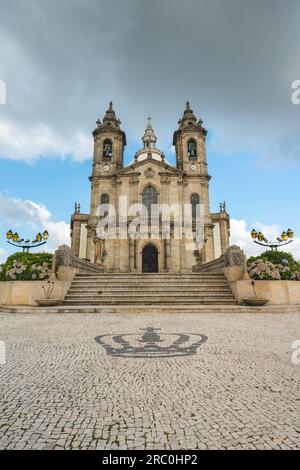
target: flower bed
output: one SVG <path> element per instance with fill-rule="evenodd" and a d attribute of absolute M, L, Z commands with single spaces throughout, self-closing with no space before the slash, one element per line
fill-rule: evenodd
<path fill-rule="evenodd" d="M 251 257 L 247 262 L 249 276 L 254 279 L 259 280 L 293 280 L 300 281 L 300 264 L 295 260 L 291 254 L 279 251 L 267 251 L 256 257 Z"/>
<path fill-rule="evenodd" d="M 10 281 L 21 280 L 26 281 L 39 280 L 47 280 L 51 272 L 52 254 L 46 253 L 16 253 L 10 256 L 4 264 L 0 265 L 0 281 Z"/>

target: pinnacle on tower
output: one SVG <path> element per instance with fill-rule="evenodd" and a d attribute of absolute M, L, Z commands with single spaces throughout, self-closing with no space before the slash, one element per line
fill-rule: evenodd
<path fill-rule="evenodd" d="M 190 102 L 186 100 L 186 105 L 182 118 L 178 121 L 179 127 L 179 129 L 194 128 L 198 128 L 201 132 L 206 134 L 206 130 L 202 127 L 203 122 L 200 118 L 197 122 L 197 118 L 195 116 L 193 111 L 190 106 Z"/>
<path fill-rule="evenodd" d="M 103 124 L 107 124 L 119 128 L 120 121 L 116 118 L 115 112 L 113 109 L 113 104 L 111 100 L 109 103 L 109 107 L 103 119 Z"/>
<path fill-rule="evenodd" d="M 142 139 L 144 144 L 144 148 L 154 148 L 157 140 L 157 138 L 152 127 L 151 122 L 151 118 L 152 117 L 148 116 L 148 121 L 147 126 L 145 130 L 144 135 Z"/>
<path fill-rule="evenodd" d="M 97 127 L 93 133 L 94 136 L 104 131 L 106 132 L 111 130 L 123 132 L 120 127 L 121 121 L 117 118 L 114 110 L 112 101 L 110 101 L 109 104 L 108 108 L 102 121 L 99 118 L 97 121 Z M 124 137 L 125 139 L 125 135 L 124 133 Z"/>

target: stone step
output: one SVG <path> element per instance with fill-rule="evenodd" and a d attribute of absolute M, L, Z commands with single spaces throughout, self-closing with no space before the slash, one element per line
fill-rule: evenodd
<path fill-rule="evenodd" d="M 220 283 L 227 284 L 227 282 L 224 278 L 220 279 L 189 279 L 185 280 L 177 279 L 170 279 L 166 280 L 158 279 L 136 279 L 132 280 L 124 279 L 93 279 L 89 280 L 85 279 L 79 280 L 75 278 L 72 282 L 72 284 L 85 285 L 100 284 L 131 285 L 141 284 L 144 285 L 152 284 L 157 285 L 161 284 L 165 285 L 169 284 L 176 285 L 193 285 L 214 284 L 219 285 Z"/>
<path fill-rule="evenodd" d="M 111 305 L 132 304 L 149 305 L 153 304 L 158 305 L 170 304 L 174 303 L 182 305 L 200 305 L 205 304 L 210 305 L 214 304 L 235 305 L 236 301 L 223 274 L 217 273 L 206 274 L 190 273 L 102 273 L 95 275 L 91 273 L 80 274 L 78 273 L 72 283 L 70 289 L 64 301 L 64 305 L 81 305 L 85 304 L 90 305 Z"/>
<path fill-rule="evenodd" d="M 81 293 L 97 294 L 101 293 L 102 294 L 127 293 L 129 294 L 137 292 L 144 292 L 149 293 L 164 292 L 172 294 L 175 293 L 182 293 L 184 292 L 190 295 L 194 295 L 195 293 L 218 292 L 231 292 L 228 286 L 220 287 L 219 286 L 194 289 L 192 288 L 183 288 L 179 289 L 175 287 L 167 287 L 163 286 L 153 287 L 149 287 L 144 286 L 139 288 L 134 287 L 125 289 L 119 286 L 114 288 L 108 287 L 99 286 L 96 288 L 92 287 L 88 288 L 82 288 L 72 286 L 67 294 L 83 294 Z"/>
<path fill-rule="evenodd" d="M 196 304 L 211 303 L 236 303 L 235 298 L 222 296 L 218 297 L 206 296 L 194 298 L 176 297 L 176 298 L 168 296 L 147 297 L 143 296 L 139 297 L 125 296 L 118 298 L 111 296 L 112 297 L 105 296 L 107 297 L 99 298 L 94 297 L 92 298 L 88 297 L 74 298 L 67 297 L 63 303 L 82 304 L 99 304 L 110 303 L 114 304 L 131 303 L 174 303 Z"/>
<path fill-rule="evenodd" d="M 192 302 L 188 302 L 185 300 L 178 300 L 175 305 L 186 305 L 184 306 L 193 305 L 236 305 L 236 302 L 232 300 L 223 301 L 209 300 L 198 301 Z M 122 299 L 122 306 L 123 305 L 131 305 L 129 304 L 138 305 L 160 305 L 158 306 L 165 305 L 171 305 L 175 302 L 170 299 L 162 301 L 160 300 L 154 301 L 156 300 L 140 300 L 133 302 L 131 298 L 127 299 Z M 117 302 L 112 300 L 111 301 L 105 300 L 107 301 L 90 301 L 86 302 L 82 301 L 82 302 L 65 301 L 63 305 L 71 305 L 78 306 L 88 304 L 89 306 L 92 305 L 100 306 L 105 305 L 114 305 L 116 306 L 121 304 Z"/>
<path fill-rule="evenodd" d="M 72 285 L 88 286 L 93 285 L 100 286 L 98 285 L 117 286 L 145 286 L 149 285 L 157 286 L 161 285 L 186 286 L 196 286 L 211 285 L 215 286 L 224 285 L 228 285 L 228 282 L 224 279 L 209 279 L 185 281 L 164 280 L 152 280 L 154 279 L 133 281 L 129 280 L 110 280 L 94 279 L 89 281 L 85 280 L 79 280 L 75 279 L 77 280 L 72 281 Z"/>
<path fill-rule="evenodd" d="M 121 274 L 96 274 L 92 273 L 80 274 L 77 273 L 75 276 L 75 279 L 93 279 L 91 278 L 100 279 L 123 279 L 121 278 L 128 279 L 151 279 L 149 278 L 158 279 L 210 279 L 208 278 L 215 279 L 224 279 L 224 275 L 219 273 L 198 274 L 198 273 L 194 274 L 190 273 L 191 274 L 169 274 L 155 273 L 157 274 L 150 273 L 146 273 L 132 274 L 128 273 L 124 274 L 120 273 Z"/>
<path fill-rule="evenodd" d="M 236 304 L 235 299 L 222 297 L 203 297 L 195 299 L 186 299 L 182 297 L 175 298 L 176 300 L 172 297 L 144 297 L 134 298 L 134 299 L 130 296 L 125 296 L 118 299 L 114 297 L 106 297 L 102 299 L 92 298 L 92 299 L 84 297 L 81 299 L 73 299 L 67 298 L 64 302 L 64 304 L 80 305 L 100 305 L 109 304 L 113 305 L 130 304 L 152 304 L 156 303 L 161 304 L 171 304 L 175 301 L 176 305 L 182 304 L 186 305 L 195 304 L 214 304 L 212 303 L 221 304 Z"/>
<path fill-rule="evenodd" d="M 207 294 L 216 295 L 233 295 L 230 289 L 220 291 L 219 289 L 212 290 L 208 291 L 207 290 L 197 291 L 176 291 L 166 292 L 165 290 L 157 291 L 150 292 L 146 289 L 142 291 L 140 289 L 135 291 L 134 290 L 130 291 L 126 290 L 125 292 L 121 290 L 117 291 L 112 290 L 108 292 L 104 292 L 104 291 L 100 289 L 97 291 L 90 291 L 88 290 L 84 291 L 68 292 L 67 297 L 73 296 L 71 297 L 90 296 L 102 296 L 100 297 L 109 296 L 113 296 L 120 297 L 123 295 L 130 295 L 133 297 L 137 297 L 141 295 L 146 296 L 164 295 L 165 293 L 176 296 L 188 296 L 186 297 L 195 296 L 202 296 Z"/>
<path fill-rule="evenodd" d="M 21 306 L 0 306 L 0 312 L 2 315 L 9 314 L 31 314 L 35 315 L 48 314 L 102 314 L 144 314 L 171 313 L 175 315 L 180 314 L 220 314 L 224 315 L 233 313 L 238 314 L 257 314 L 261 315 L 272 314 L 300 314 L 300 305 L 289 305 L 285 304 L 279 305 L 267 305 L 259 307 L 252 307 L 241 305 L 183 305 L 177 306 L 176 304 L 160 305 L 153 306 L 149 305 L 140 305 L 130 304 L 114 306 L 91 306 L 87 305 L 64 305 L 53 307 Z"/>
<path fill-rule="evenodd" d="M 188 279 L 219 278 L 224 278 L 224 275 L 221 273 L 216 273 L 194 274 L 160 274 L 162 273 L 156 274 L 149 273 L 131 274 L 96 274 L 92 273 L 84 274 L 80 274 L 76 273 L 75 278 L 89 279 L 93 278 L 112 279 L 143 279 L 143 278 L 147 279 L 151 278 L 162 279 Z"/>

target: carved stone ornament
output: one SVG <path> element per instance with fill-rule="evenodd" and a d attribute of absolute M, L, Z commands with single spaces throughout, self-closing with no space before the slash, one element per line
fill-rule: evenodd
<path fill-rule="evenodd" d="M 162 175 L 160 180 L 161 184 L 168 184 L 170 183 L 170 179 L 169 175 Z"/>
<path fill-rule="evenodd" d="M 150 167 L 146 169 L 144 173 L 145 177 L 148 178 L 153 178 L 155 177 L 155 173 L 153 169 Z"/>
<path fill-rule="evenodd" d="M 137 176 L 132 176 L 129 180 L 129 184 L 138 184 L 139 182 L 139 177 Z"/>
<path fill-rule="evenodd" d="M 73 266 L 74 264 L 74 256 L 70 247 L 66 245 L 62 245 L 57 249 L 55 253 L 56 259 L 56 265 L 57 267 L 62 266 Z"/>
<path fill-rule="evenodd" d="M 239 266 L 244 265 L 244 261 L 245 257 L 244 253 L 239 246 L 235 245 L 233 245 L 229 247 L 224 256 L 225 266 Z"/>

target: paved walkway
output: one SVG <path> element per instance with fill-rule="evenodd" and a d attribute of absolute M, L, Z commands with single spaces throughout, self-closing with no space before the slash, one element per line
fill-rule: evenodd
<path fill-rule="evenodd" d="M 300 338 L 300 314 L 160 314 L 131 315 L 127 314 L 74 314 L 16 315 L 1 313 L 0 318 L 0 341 L 6 341 L 6 365 L 0 365 L 0 449 L 221 449 L 259 448 L 290 449 L 300 448 L 300 366 L 292 363 L 292 342 Z M 188 334 L 184 339 L 189 348 L 200 339 L 197 355 L 171 356 L 182 351 L 183 344 L 176 344 L 168 356 L 169 345 L 176 341 L 175 333 Z M 142 354 L 140 348 L 149 345 L 154 355 L 158 344 L 165 349 L 167 357 L 136 357 Z M 131 333 L 123 346 L 109 335 Z M 161 328 L 139 339 L 145 332 L 138 329 L 148 327 Z M 94 337 L 105 335 L 106 350 Z M 152 341 L 158 333 L 162 343 Z M 121 356 L 106 354 L 121 350 Z M 165 333 L 174 334 L 166 338 Z"/>

